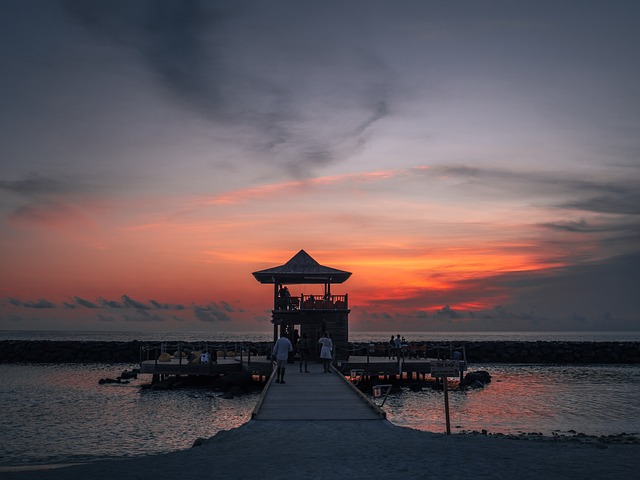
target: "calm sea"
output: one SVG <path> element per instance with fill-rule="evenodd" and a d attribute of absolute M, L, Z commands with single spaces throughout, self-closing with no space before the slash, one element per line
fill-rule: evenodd
<path fill-rule="evenodd" d="M 107 457 L 137 456 L 189 448 L 197 437 L 210 437 L 220 430 L 233 428 L 247 422 L 258 399 L 258 393 L 232 399 L 223 399 L 220 394 L 197 389 L 166 392 L 143 390 L 139 387 L 151 380 L 144 375 L 128 384 L 98 385 L 98 379 L 117 376 L 124 370 L 136 367 L 132 364 L 1 364 L 0 369 L 0 436 L 0 470 L 21 465 L 85 462 Z M 452 431 L 457 432 L 487 429 L 491 433 L 542 433 L 547 435 L 577 432 L 593 435 L 610 435 L 624 433 L 640 436 L 640 365 L 518 365 L 470 364 L 470 370 L 487 370 L 494 380 L 483 389 L 464 392 L 451 391 L 450 398 Z M 407 388 L 389 397 L 383 407 L 392 423 L 426 431 L 443 432 L 445 428 L 442 392 L 425 389 L 416 393 Z M 271 334 L 182 334 L 98 333 L 92 332 L 0 332 L 0 339 L 98 340 L 269 341 Z M 474 340 L 541 340 L 640 341 L 640 333 L 510 333 L 430 334 L 405 332 L 406 339 L 445 341 Z M 351 333 L 351 341 L 383 341 L 393 332 Z"/>

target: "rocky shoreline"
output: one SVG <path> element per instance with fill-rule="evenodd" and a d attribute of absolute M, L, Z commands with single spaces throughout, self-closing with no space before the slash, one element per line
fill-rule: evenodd
<path fill-rule="evenodd" d="M 453 345 L 455 349 L 465 346 L 466 358 L 469 363 L 582 364 L 640 364 L 640 342 L 592 342 L 546 341 L 530 342 L 508 341 L 484 341 L 480 342 L 459 342 Z M 161 342 L 142 342 L 138 341 L 122 342 L 98 341 L 46 341 L 2 340 L 0 344 L 0 363 L 137 363 L 147 358 L 143 346 L 153 346 L 160 347 Z M 244 354 L 264 354 L 268 349 L 269 343 L 246 342 L 241 345 L 235 342 L 220 342 L 214 347 L 223 349 L 231 354 L 241 347 Z M 350 343 L 352 355 L 366 355 L 370 348 L 370 344 L 360 343 Z M 182 343 L 183 348 L 200 348 L 202 344 Z M 417 346 L 436 347 L 428 342 L 419 342 Z"/>

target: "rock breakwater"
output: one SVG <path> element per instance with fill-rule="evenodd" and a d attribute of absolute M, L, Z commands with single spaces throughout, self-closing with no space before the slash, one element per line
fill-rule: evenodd
<path fill-rule="evenodd" d="M 159 354 L 163 345 L 171 354 L 180 348 L 184 352 L 207 349 L 217 350 L 219 358 L 223 355 L 233 355 L 241 349 L 246 356 L 250 350 L 253 355 L 264 354 L 269 347 L 269 343 L 257 343 L 247 342 L 242 344 L 235 342 L 219 342 L 215 344 L 210 344 L 187 342 L 148 342 L 134 341 L 126 342 L 104 341 L 92 341 L 2 340 L 0 344 L 0 363 L 138 363 L 142 360 L 155 359 Z"/>
<path fill-rule="evenodd" d="M 640 364 L 640 342 L 525 342 L 504 341 L 500 342 L 477 342 L 464 344 L 467 358 L 471 363 L 543 363 L 566 364 Z"/>
<path fill-rule="evenodd" d="M 454 349 L 464 346 L 467 360 L 471 364 L 475 363 L 590 364 L 640 364 L 640 342 L 552 342 L 485 341 L 481 342 L 460 342 L 453 345 Z M 159 348 L 161 343 L 133 341 L 129 342 L 85 341 L 40 341 L 4 340 L 0 343 L 0 363 L 135 363 L 147 358 L 143 346 L 155 346 Z M 268 344 L 247 342 L 241 345 L 244 353 L 263 354 L 268 350 Z M 366 355 L 370 349 L 368 344 L 352 343 L 350 347 L 352 355 Z M 231 354 L 241 347 L 237 342 L 221 342 L 215 347 L 225 349 Z M 431 352 L 435 351 L 435 346 L 423 341 L 415 346 L 428 346 L 429 357 L 435 356 Z M 182 349 L 199 349 L 201 344 L 182 343 Z"/>
<path fill-rule="evenodd" d="M 640 342 L 594 342 L 550 341 L 523 342 L 519 341 L 482 341 L 480 342 L 458 342 L 452 345 L 454 349 L 459 349 L 464 346 L 467 362 L 472 363 L 514 363 L 537 364 L 543 363 L 558 364 L 636 364 L 640 363 Z M 448 349 L 426 342 L 412 345 L 419 352 L 421 347 L 427 346 L 427 357 L 435 357 L 438 350 L 446 355 Z M 369 346 L 365 343 L 355 347 L 354 351 L 366 352 Z"/>

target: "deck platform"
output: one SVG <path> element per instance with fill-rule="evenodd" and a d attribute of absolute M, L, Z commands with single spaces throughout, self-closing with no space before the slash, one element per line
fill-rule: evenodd
<path fill-rule="evenodd" d="M 411 378 L 414 375 L 418 377 L 431 374 L 431 362 L 438 360 L 435 358 L 407 358 L 399 361 L 395 358 L 367 356 L 357 356 L 351 355 L 348 360 L 336 362 L 336 366 L 343 374 L 348 376 L 351 370 L 361 370 L 362 377 L 383 377 L 398 376 Z M 460 361 L 459 366 L 461 375 L 467 370 L 467 363 Z"/>
<path fill-rule="evenodd" d="M 269 377 L 273 369 L 273 362 L 265 356 L 243 356 L 220 358 L 216 363 L 202 364 L 189 364 L 183 359 L 172 358 L 170 362 L 158 362 L 154 360 L 145 360 L 140 363 L 140 373 L 166 375 L 222 375 L 226 373 L 243 370 L 262 377 Z M 346 360 L 334 362 L 335 368 L 347 377 L 351 370 L 360 370 L 363 377 L 383 377 L 398 376 L 407 377 L 428 375 L 431 371 L 431 362 L 436 359 L 423 358 L 398 360 L 385 357 L 363 356 L 351 356 Z M 287 372 L 292 372 L 300 368 L 298 360 L 293 364 L 288 365 Z M 467 370 L 465 362 L 460 362 L 460 368 L 461 374 Z M 311 361 L 309 365 L 320 366 L 315 361 Z"/>
<path fill-rule="evenodd" d="M 181 362 L 179 358 L 172 358 L 167 362 L 163 362 L 152 360 L 145 360 L 140 363 L 140 373 L 146 374 L 163 375 L 219 375 L 236 371 L 240 371 L 243 367 L 240 361 L 232 357 L 225 359 L 219 359 L 216 363 L 198 364 L 189 364 L 184 358 Z"/>

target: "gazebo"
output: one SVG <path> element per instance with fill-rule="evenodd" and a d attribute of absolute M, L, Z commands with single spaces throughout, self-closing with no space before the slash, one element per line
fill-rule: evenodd
<path fill-rule="evenodd" d="M 334 358 L 347 360 L 348 356 L 348 294 L 333 295 L 331 291 L 332 284 L 343 284 L 352 273 L 321 265 L 303 250 L 301 250 L 285 264 L 252 273 L 261 284 L 274 284 L 272 319 L 274 327 L 274 342 L 284 331 L 294 344 L 300 335 L 307 333 L 311 349 L 311 357 L 315 359 L 318 355 L 318 340 L 325 331 L 329 333 L 334 343 Z M 313 286 L 324 285 L 321 292 L 290 294 L 288 285 L 309 285 Z"/>

